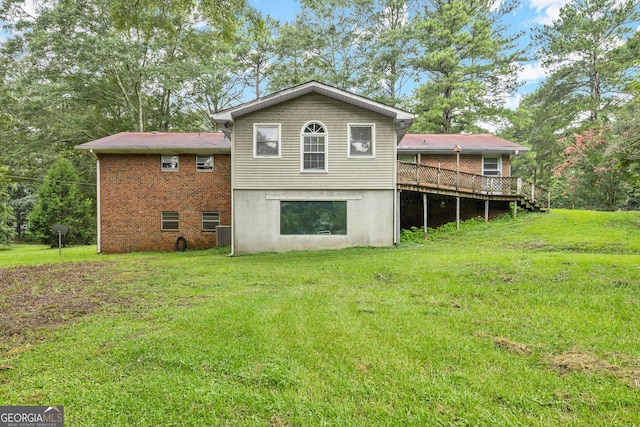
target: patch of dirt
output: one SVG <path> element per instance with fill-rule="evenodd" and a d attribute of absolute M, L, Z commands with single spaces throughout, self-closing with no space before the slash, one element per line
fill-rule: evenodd
<path fill-rule="evenodd" d="M 620 364 L 612 364 L 605 360 L 599 358 L 590 352 L 573 349 L 557 355 L 552 355 L 547 358 L 547 362 L 551 368 L 557 371 L 561 374 L 568 374 L 574 372 L 583 372 L 597 374 L 606 374 L 611 375 L 624 382 L 633 388 L 640 389 L 640 362 L 626 359 L 627 358 L 620 358 Z"/>
<path fill-rule="evenodd" d="M 525 344 L 509 340 L 509 339 L 501 337 L 496 337 L 498 338 L 494 338 L 494 344 L 499 347 L 513 354 L 520 355 L 526 355 L 531 354 L 531 351 Z"/>
<path fill-rule="evenodd" d="M 108 272 L 110 262 L 95 262 L 93 263 L 72 263 L 4 268 L 0 269 L 0 353 L 18 344 L 46 338 L 46 333 L 55 327 L 97 310 L 106 304 L 119 302 L 119 297 L 109 287 L 110 276 Z"/>

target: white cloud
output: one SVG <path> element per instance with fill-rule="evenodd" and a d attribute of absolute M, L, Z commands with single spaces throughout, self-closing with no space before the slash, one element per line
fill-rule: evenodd
<path fill-rule="evenodd" d="M 545 25 L 550 25 L 554 20 L 558 19 L 560 10 L 562 6 L 566 5 L 570 0 L 530 0 L 530 6 L 538 15 L 534 18 L 535 22 Z"/>
<path fill-rule="evenodd" d="M 518 82 L 528 83 L 546 78 L 548 74 L 546 70 L 542 66 L 539 62 L 538 63 L 528 64 L 524 64 L 519 73 L 517 78 Z"/>

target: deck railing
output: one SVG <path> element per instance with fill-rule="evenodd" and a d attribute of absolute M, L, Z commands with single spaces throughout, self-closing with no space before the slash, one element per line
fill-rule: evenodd
<path fill-rule="evenodd" d="M 431 166 L 419 165 L 398 161 L 398 183 L 468 193 L 495 195 L 520 196 L 531 202 L 537 203 L 542 207 L 549 207 L 549 192 L 543 188 L 515 177 L 500 177 L 479 175 Z"/>

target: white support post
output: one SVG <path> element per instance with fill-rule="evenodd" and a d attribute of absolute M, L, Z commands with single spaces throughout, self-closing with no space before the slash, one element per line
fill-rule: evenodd
<path fill-rule="evenodd" d="M 521 178 L 517 178 L 516 185 L 517 189 L 516 190 L 516 194 L 518 195 L 522 194 L 522 184 L 523 182 Z"/>
<path fill-rule="evenodd" d="M 515 218 L 516 218 L 517 214 L 517 208 L 518 204 L 517 200 L 514 200 L 513 205 L 513 212 L 512 217 Z"/>
<path fill-rule="evenodd" d="M 485 200 L 485 209 L 484 218 L 485 222 L 488 222 L 489 218 L 489 199 Z"/>

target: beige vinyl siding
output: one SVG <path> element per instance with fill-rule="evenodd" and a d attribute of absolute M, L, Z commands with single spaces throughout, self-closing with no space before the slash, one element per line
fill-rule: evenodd
<path fill-rule="evenodd" d="M 396 135 L 393 119 L 322 95 L 313 93 L 282 103 L 270 108 L 236 119 L 234 125 L 233 188 L 238 189 L 393 189 L 395 184 L 395 155 Z M 328 144 L 328 172 L 301 172 L 301 134 L 304 125 L 312 121 L 325 125 Z M 279 123 L 281 127 L 281 158 L 253 158 L 253 123 Z M 349 123 L 368 124 L 375 124 L 375 158 L 349 158 L 347 154 L 348 148 L 348 127 Z"/>

